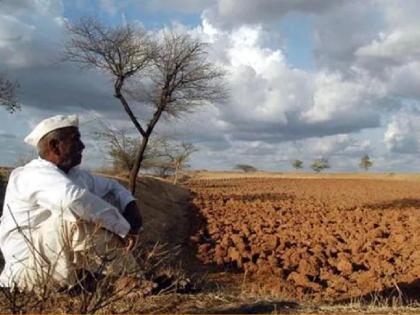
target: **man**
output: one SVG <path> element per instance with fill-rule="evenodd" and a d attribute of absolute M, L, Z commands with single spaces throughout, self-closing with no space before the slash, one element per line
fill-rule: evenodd
<path fill-rule="evenodd" d="M 64 116 L 58 115 L 41 121 L 29 135 L 25 138 L 25 142 L 38 148 L 39 157 L 22 167 L 17 168 L 11 173 L 6 191 L 3 212 L 0 224 L 0 247 L 5 259 L 5 266 L 0 276 L 0 286 L 17 287 L 23 290 L 31 290 L 50 282 L 62 287 L 69 287 L 79 281 L 78 275 L 81 270 L 95 271 L 100 269 L 106 259 L 111 262 L 108 272 L 121 272 L 125 268 L 133 268 L 136 262 L 129 251 L 135 246 L 142 224 L 142 219 L 134 198 L 130 192 L 113 180 L 94 175 L 77 167 L 81 162 L 84 145 L 80 138 L 77 115 Z"/>

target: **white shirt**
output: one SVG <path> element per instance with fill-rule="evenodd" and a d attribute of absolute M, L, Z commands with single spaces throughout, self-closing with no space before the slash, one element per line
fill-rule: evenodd
<path fill-rule="evenodd" d="M 5 267 L 0 277 L 0 285 L 7 286 L 11 278 L 19 273 L 23 266 L 22 262 L 29 258 L 30 250 L 21 232 L 30 230 L 33 234 L 52 214 L 61 215 L 66 219 L 75 221 L 79 218 L 90 222 L 94 222 L 106 229 L 122 237 L 126 235 L 130 229 L 130 225 L 121 214 L 129 203 L 135 199 L 130 192 L 117 182 L 113 180 L 94 175 L 77 167 L 73 168 L 66 174 L 51 162 L 38 158 L 23 166 L 15 169 L 11 174 L 7 186 L 0 226 L 0 247 L 5 259 Z M 115 206 L 101 199 L 111 194 L 115 202 Z"/>

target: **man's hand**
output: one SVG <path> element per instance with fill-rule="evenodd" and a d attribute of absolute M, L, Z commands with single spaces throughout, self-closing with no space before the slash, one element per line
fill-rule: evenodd
<path fill-rule="evenodd" d="M 133 234 L 129 233 L 124 239 L 125 243 L 125 248 L 127 251 L 131 251 L 132 250 L 136 247 L 139 240 L 139 234 Z"/>
<path fill-rule="evenodd" d="M 129 234 L 137 234 L 141 231 L 142 227 L 142 217 L 139 209 L 135 201 L 131 201 L 126 207 L 123 214 L 124 218 L 128 221 L 131 227 Z"/>
<path fill-rule="evenodd" d="M 124 239 L 125 245 L 126 250 L 129 251 L 133 250 L 137 245 L 139 238 L 139 234 L 142 230 L 142 219 L 140 211 L 135 201 L 131 201 L 126 207 L 123 214 L 125 218 L 129 223 L 131 227 L 130 231 Z"/>

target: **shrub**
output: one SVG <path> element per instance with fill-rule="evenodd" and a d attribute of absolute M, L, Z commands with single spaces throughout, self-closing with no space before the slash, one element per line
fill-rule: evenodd
<path fill-rule="evenodd" d="M 330 168 L 330 165 L 328 159 L 323 158 L 315 160 L 311 165 L 310 164 L 311 169 L 315 171 L 317 173 L 321 172 L 322 170 Z"/>
<path fill-rule="evenodd" d="M 235 165 L 234 169 L 240 170 L 246 173 L 251 172 L 256 172 L 257 170 L 258 169 L 253 166 L 245 164 L 238 164 L 236 165 Z"/>
<path fill-rule="evenodd" d="M 300 160 L 297 159 L 292 161 L 292 165 L 295 169 L 299 169 L 303 168 L 303 162 Z"/>

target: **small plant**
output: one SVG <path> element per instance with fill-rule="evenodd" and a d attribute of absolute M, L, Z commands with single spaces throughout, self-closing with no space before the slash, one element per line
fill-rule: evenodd
<path fill-rule="evenodd" d="M 324 158 L 323 158 L 315 160 L 311 165 L 310 164 L 311 169 L 317 173 L 318 173 L 324 170 L 330 168 L 330 165 L 328 159 Z"/>

